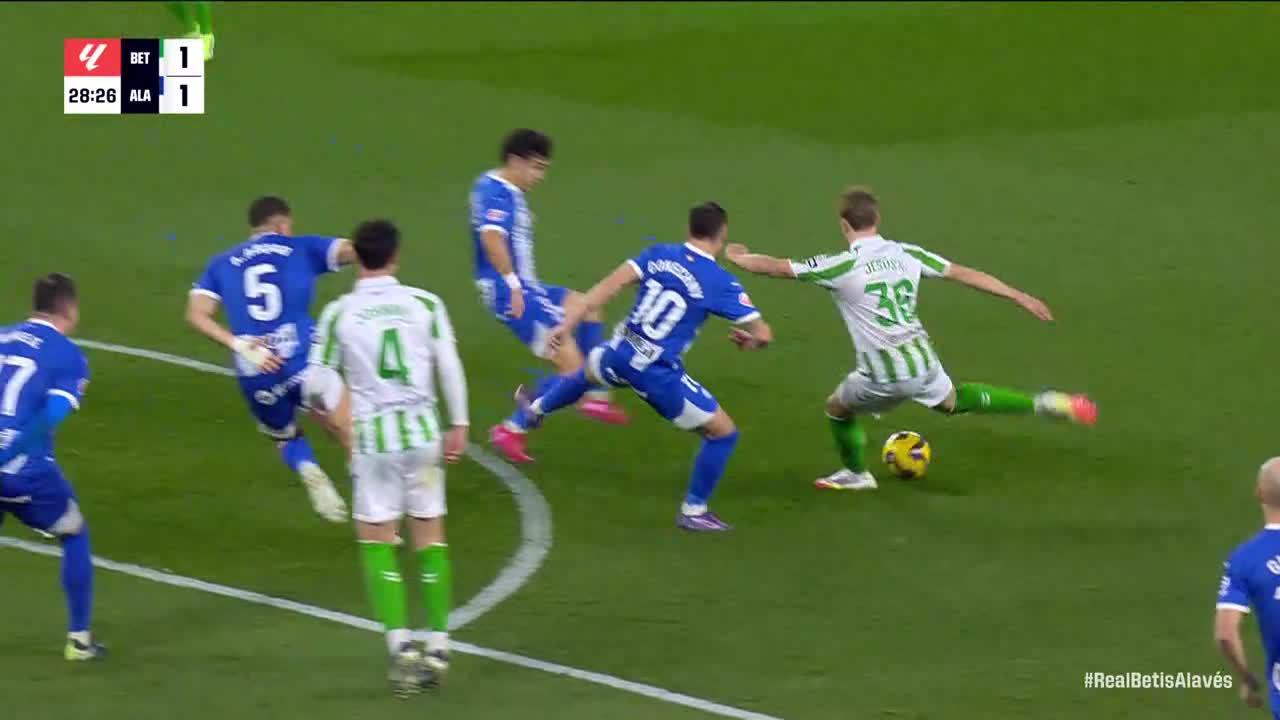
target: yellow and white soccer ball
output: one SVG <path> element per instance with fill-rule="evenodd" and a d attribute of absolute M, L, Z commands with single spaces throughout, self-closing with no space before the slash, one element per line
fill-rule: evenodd
<path fill-rule="evenodd" d="M 898 431 L 889 436 L 882 449 L 882 458 L 892 474 L 903 479 L 918 478 L 926 474 L 932 455 L 931 447 L 924 437 L 914 431 Z"/>

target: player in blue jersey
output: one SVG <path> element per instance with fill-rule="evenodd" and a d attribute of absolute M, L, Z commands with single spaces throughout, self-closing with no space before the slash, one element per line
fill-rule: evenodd
<path fill-rule="evenodd" d="M 55 461 L 54 430 L 80 405 L 89 381 L 88 365 L 82 352 L 68 337 L 79 321 L 79 303 L 74 283 L 66 275 L 52 274 L 36 281 L 33 296 L 33 315 L 24 323 L 0 329 L 0 522 L 10 513 L 31 528 L 59 539 L 63 549 L 61 578 L 69 613 L 68 635 L 63 656 L 72 662 L 101 658 L 106 650 L 95 641 L 90 629 L 93 593 L 93 573 L 88 531 L 76 494 Z"/>
<path fill-rule="evenodd" d="M 1262 507 L 1265 524 L 1263 530 L 1234 550 L 1225 565 L 1225 571 L 1221 579 L 1216 608 L 1215 639 L 1236 677 L 1241 683 L 1240 696 L 1250 707 L 1262 707 L 1261 683 L 1249 669 L 1239 629 L 1243 615 L 1252 611 L 1256 613 L 1266 659 L 1264 677 L 1269 678 L 1271 710 L 1274 718 L 1280 720 L 1280 457 L 1268 460 L 1259 471 L 1255 494 Z"/>
<path fill-rule="evenodd" d="M 584 302 L 567 311 L 563 324 L 551 331 L 548 340 L 552 345 L 567 341 L 579 321 L 589 312 L 597 311 L 628 285 L 640 284 L 636 302 L 624 325 L 612 340 L 591 350 L 584 370 L 562 377 L 517 413 L 514 421 L 527 430 L 536 427 L 547 414 L 576 401 L 592 383 L 603 382 L 615 387 L 630 387 L 658 413 L 681 429 L 700 432 L 704 439 L 695 461 L 687 493 L 676 522 L 679 527 L 694 531 L 723 531 L 731 528 L 708 509 L 709 499 L 724 472 L 739 437 L 735 424 L 713 396 L 686 372 L 682 359 L 710 314 L 720 316 L 735 324 L 729 338 L 744 350 L 760 349 L 772 341 L 772 333 L 737 280 L 716 262 L 728 238 L 728 214 L 714 202 L 693 207 L 689 215 L 689 238 L 687 243 L 655 245 L 623 264 L 586 294 Z"/>
<path fill-rule="evenodd" d="M 552 141 L 548 136 L 534 130 L 516 129 L 505 138 L 501 150 L 503 166 L 482 175 L 474 182 L 470 198 L 470 224 L 475 253 L 474 276 L 484 306 L 539 358 L 550 360 L 562 376 L 581 369 L 585 353 L 604 341 L 600 312 L 590 311 L 577 329 L 575 341 L 564 342 L 557 348 L 550 348 L 545 340 L 551 330 L 562 322 L 566 309 L 582 302 L 582 295 L 566 288 L 542 283 L 537 278 L 533 248 L 533 217 L 524 194 L 543 179 L 551 161 Z M 607 388 L 593 388 L 578 407 L 587 416 L 606 423 L 622 424 L 628 421 L 624 412 L 610 402 Z M 520 443 L 500 436 L 524 433 L 515 423 L 491 429 L 491 436 L 505 447 L 514 448 Z M 548 376 L 531 394 L 538 395 L 557 378 Z M 528 462 L 532 459 L 522 450 L 509 458 L 517 462 Z M 524 398 L 523 387 L 516 394 Z"/>
<path fill-rule="evenodd" d="M 313 326 L 310 309 L 317 278 L 354 261 L 354 251 L 346 239 L 322 236 L 293 236 L 291 209 L 283 199 L 267 196 L 254 200 L 247 215 L 252 232 L 247 240 L 212 259 L 190 292 L 186 316 L 188 323 L 207 337 L 232 350 L 240 388 L 261 430 L 276 442 L 285 463 L 299 475 L 318 514 L 332 522 L 344 522 L 348 516 L 345 503 L 319 465 L 313 451 L 297 424 Z M 216 322 L 219 306 L 224 308 L 229 329 Z"/>

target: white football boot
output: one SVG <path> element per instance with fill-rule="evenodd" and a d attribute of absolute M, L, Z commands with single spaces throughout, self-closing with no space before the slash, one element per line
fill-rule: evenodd
<path fill-rule="evenodd" d="M 330 522 L 339 523 L 345 522 L 350 518 L 347 505 L 336 489 L 328 476 L 316 463 L 304 462 L 299 467 L 299 475 L 310 497 L 314 510 L 322 517 Z"/>
<path fill-rule="evenodd" d="M 878 485 L 873 475 L 867 471 L 856 473 L 847 469 L 841 469 L 830 475 L 815 480 L 814 484 L 816 488 L 827 490 L 877 490 Z"/>

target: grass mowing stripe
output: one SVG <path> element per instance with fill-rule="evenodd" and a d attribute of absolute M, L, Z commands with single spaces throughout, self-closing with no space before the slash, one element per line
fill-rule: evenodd
<path fill-rule="evenodd" d="M 468 456 L 502 481 L 512 493 L 521 517 L 521 546 L 496 578 L 465 605 L 451 614 L 450 629 L 456 630 L 475 620 L 514 593 L 527 582 L 542 564 L 552 545 L 550 506 L 534 483 L 515 468 L 473 443 L 466 448 Z M 745 720 L 782 720 L 777 717 L 754 712 L 616 677 L 454 640 L 450 646 L 458 652 L 589 682 L 721 716 Z M 381 624 L 368 619 L 271 596 L 134 565 L 95 557 L 93 562 L 97 567 L 173 586 L 187 588 L 297 613 L 369 631 L 381 632 Z M 84 339 L 75 339 L 83 347 L 157 361 L 218 375 L 236 376 L 230 368 L 167 353 Z M 0 537 L 0 545 L 48 556 L 61 556 L 60 548 L 8 537 Z"/>

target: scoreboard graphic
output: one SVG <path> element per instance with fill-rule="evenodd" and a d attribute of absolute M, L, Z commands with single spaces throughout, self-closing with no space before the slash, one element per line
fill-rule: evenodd
<path fill-rule="evenodd" d="M 112 39 L 64 39 L 64 114 L 204 114 L 204 42 L 198 38 L 166 39 Z"/>

